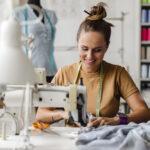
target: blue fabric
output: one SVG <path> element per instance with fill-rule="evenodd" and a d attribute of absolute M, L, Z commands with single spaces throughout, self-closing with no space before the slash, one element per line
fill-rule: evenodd
<path fill-rule="evenodd" d="M 44 17 L 44 23 L 42 22 L 32 25 L 28 25 L 28 35 L 31 33 L 33 33 L 35 37 L 35 38 L 32 55 L 32 60 L 34 67 L 42 67 L 46 68 L 46 72 L 47 76 L 51 76 L 55 74 L 57 70 L 56 71 L 56 67 L 55 60 L 50 60 L 54 58 L 52 57 L 54 48 L 54 37 L 52 37 L 55 33 L 55 24 L 57 23 L 57 19 L 54 12 L 46 9 L 42 8 L 42 10 Z M 24 11 L 26 7 L 28 14 L 28 20 L 32 20 L 37 18 L 37 17 L 31 7 L 27 4 L 18 12 L 19 11 L 15 11 L 15 16 L 18 21 L 24 21 L 25 19 L 25 15 Z M 48 17 L 49 17 L 51 22 L 53 26 L 53 30 L 52 32 L 50 26 L 49 21 L 46 16 L 46 14 L 47 12 Z M 25 34 L 25 28 L 24 26 L 23 31 Z M 50 66 L 54 65 L 53 66 L 53 67 Z M 54 62 L 53 64 L 51 63 Z M 53 32 L 53 35 L 52 33 Z"/>
<path fill-rule="evenodd" d="M 91 128 L 93 129 L 84 128 L 81 130 L 80 131 L 79 136 L 76 142 L 76 144 L 79 149 L 80 150 L 149 150 L 150 148 L 150 121 L 146 123 L 137 124 L 135 123 L 131 123 L 127 125 L 109 126 L 103 126 L 99 128 Z"/>

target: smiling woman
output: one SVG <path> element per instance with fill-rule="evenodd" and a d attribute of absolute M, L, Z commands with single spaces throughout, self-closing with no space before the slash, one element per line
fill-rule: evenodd
<path fill-rule="evenodd" d="M 102 34 L 100 34 L 97 32 L 88 31 L 90 32 L 81 31 L 83 32 L 80 35 L 79 42 L 78 40 L 79 55 L 80 59 L 82 62 L 82 67 L 83 71 L 91 73 L 93 72 L 97 72 L 99 70 L 100 64 L 102 61 L 105 53 L 108 47 L 108 45 L 106 45 L 106 43 L 104 39 L 104 35 Z"/>
<path fill-rule="evenodd" d="M 95 6 L 93 6 L 89 12 L 85 11 L 88 15 L 85 20 L 81 24 L 77 34 L 77 38 L 79 53 L 80 61 L 74 64 L 67 66 L 61 68 L 56 75 L 56 84 L 61 86 L 62 85 L 68 85 L 68 83 L 79 83 L 79 78 L 83 78 L 83 83 L 87 89 L 87 112 L 92 113 L 95 117 L 90 120 L 89 127 L 103 125 L 109 125 L 126 124 L 132 121 L 137 123 L 149 121 L 150 117 L 150 112 L 140 94 L 138 89 L 130 76 L 126 70 L 122 67 L 118 65 L 114 65 L 107 62 L 103 60 L 104 56 L 107 51 L 110 42 L 111 28 L 113 25 L 103 19 L 107 16 L 104 3 L 99 3 Z M 48 122 L 54 121 L 62 119 L 69 120 L 68 112 L 62 111 L 57 111 L 53 112 L 50 108 L 39 108 L 37 114 L 37 120 L 41 121 Z M 122 114 L 118 113 L 120 100 L 120 97 L 123 97 L 126 102 L 133 112 L 129 114 Z M 79 77 L 75 80 L 76 76 Z M 52 81 L 54 84 L 55 80 Z"/>

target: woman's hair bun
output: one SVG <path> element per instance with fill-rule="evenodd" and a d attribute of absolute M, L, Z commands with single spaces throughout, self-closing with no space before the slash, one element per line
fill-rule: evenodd
<path fill-rule="evenodd" d="M 101 20 L 107 16 L 106 9 L 105 11 L 105 6 L 107 6 L 105 3 L 101 2 L 99 3 L 95 6 L 91 7 L 91 9 L 89 13 L 89 16 L 85 19 L 88 20 L 96 20 L 94 21 L 98 20 Z"/>

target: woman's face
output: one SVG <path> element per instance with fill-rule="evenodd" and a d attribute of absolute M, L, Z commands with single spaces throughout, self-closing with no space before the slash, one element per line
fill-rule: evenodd
<path fill-rule="evenodd" d="M 103 34 L 96 32 L 91 31 L 87 32 L 83 31 L 80 34 L 80 36 L 78 42 L 79 56 L 82 63 L 82 67 L 83 71 L 90 73 L 97 72 L 99 70 L 100 64 L 102 61 L 105 53 L 108 47 L 108 45 L 107 45 Z"/>

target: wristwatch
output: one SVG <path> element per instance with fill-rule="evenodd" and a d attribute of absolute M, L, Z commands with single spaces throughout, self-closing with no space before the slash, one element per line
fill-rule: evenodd
<path fill-rule="evenodd" d="M 117 113 L 116 116 L 117 117 L 120 119 L 120 124 L 123 125 L 127 124 L 127 122 L 128 116 L 126 114 L 122 113 Z"/>

